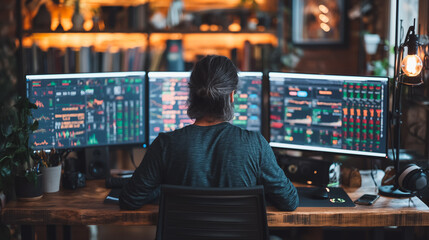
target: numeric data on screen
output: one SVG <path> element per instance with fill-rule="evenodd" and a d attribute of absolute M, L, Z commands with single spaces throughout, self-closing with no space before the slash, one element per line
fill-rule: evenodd
<path fill-rule="evenodd" d="M 34 118 L 39 121 L 39 127 L 30 138 L 30 143 L 37 149 L 45 149 L 51 147 L 64 148 L 133 143 L 145 143 L 145 124 L 144 101 L 145 91 L 144 76 L 116 77 L 96 77 L 74 78 L 72 74 L 71 78 L 51 79 L 27 79 L 27 88 L 29 99 L 37 105 L 38 109 L 33 111 Z"/>
<path fill-rule="evenodd" d="M 270 124 L 272 145 L 287 146 L 311 149 L 334 151 L 343 150 L 349 153 L 355 152 L 359 154 L 372 153 L 386 154 L 387 104 L 387 81 L 367 80 L 363 78 L 341 80 L 337 77 L 333 79 L 323 79 L 323 75 L 318 79 L 311 79 L 287 77 L 283 78 L 270 78 Z"/>
<path fill-rule="evenodd" d="M 193 123 L 194 121 L 190 119 L 187 114 L 187 101 L 189 93 L 188 85 L 190 74 L 189 72 L 151 72 L 149 75 L 149 141 L 150 143 L 157 137 L 160 132 L 166 132 L 173 131 Z M 262 77 L 262 73 L 256 72 L 241 72 L 239 75 L 239 83 L 234 98 L 234 118 L 230 122 L 234 125 L 250 131 L 261 131 Z"/>

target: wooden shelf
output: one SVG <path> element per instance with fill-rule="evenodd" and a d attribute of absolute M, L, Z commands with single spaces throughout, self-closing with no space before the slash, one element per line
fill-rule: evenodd
<path fill-rule="evenodd" d="M 220 31 L 202 31 L 184 30 L 174 29 L 172 30 L 149 30 L 151 31 L 145 30 L 118 30 L 96 31 L 76 31 L 72 30 L 68 31 L 53 31 L 47 30 L 35 31 L 31 30 L 22 32 L 26 35 L 37 34 L 59 34 L 80 33 L 90 34 L 109 33 L 132 33 L 130 34 L 139 33 L 162 34 L 271 34 L 275 35 L 277 30 L 257 31 L 239 31 L 235 32 L 226 30 Z"/>
<path fill-rule="evenodd" d="M 128 33 L 132 34 L 137 33 L 146 33 L 149 31 L 145 30 L 116 30 L 96 31 L 83 31 L 85 30 L 80 31 L 76 31 L 72 30 L 68 31 L 60 31 L 40 30 L 41 31 L 34 30 L 30 30 L 26 31 L 23 31 L 24 35 L 39 34 L 71 34 L 76 33 L 93 34 L 97 34 L 102 33 L 100 34 L 107 33 L 111 34 L 114 33 L 120 33 L 120 34 L 124 33 Z"/>
<path fill-rule="evenodd" d="M 29 36 L 25 36 L 23 39 L 23 47 L 31 47 L 33 43 L 36 43 L 41 49 L 45 51 L 50 47 L 63 49 L 68 47 L 75 48 L 95 46 L 94 47 L 96 51 L 105 51 L 109 49 L 114 52 L 121 48 L 131 48 L 140 47 L 145 48 L 147 44 L 147 33 L 118 33 L 100 32 L 94 33 L 84 32 L 80 33 L 76 32 L 64 33 L 50 32 L 48 33 L 35 33 Z"/>

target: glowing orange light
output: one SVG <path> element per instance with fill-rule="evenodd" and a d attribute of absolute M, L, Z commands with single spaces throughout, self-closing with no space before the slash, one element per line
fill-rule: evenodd
<path fill-rule="evenodd" d="M 208 31 L 210 28 L 211 27 L 207 24 L 203 24 L 201 25 L 200 26 L 200 31 Z"/>
<path fill-rule="evenodd" d="M 51 21 L 51 27 L 50 25 L 51 31 L 55 31 L 59 25 L 59 19 L 57 18 L 52 18 Z"/>
<path fill-rule="evenodd" d="M 322 13 L 326 14 L 330 11 L 329 10 L 325 5 L 321 4 L 320 6 L 319 4 L 319 9 Z"/>
<path fill-rule="evenodd" d="M 88 19 L 84 21 L 83 25 L 83 29 L 86 31 L 90 31 L 93 27 L 94 25 L 92 20 L 90 19 Z"/>
<path fill-rule="evenodd" d="M 62 17 L 61 20 L 61 24 L 64 30 L 64 31 L 68 31 L 72 28 L 73 24 L 70 18 L 66 18 Z"/>
<path fill-rule="evenodd" d="M 320 26 L 323 31 L 328 32 L 330 31 L 330 29 L 329 25 L 325 23 L 321 23 Z"/>
<path fill-rule="evenodd" d="M 319 14 L 319 18 L 322 22 L 326 23 L 329 22 L 329 17 L 327 17 L 327 16 L 323 14 Z"/>
<path fill-rule="evenodd" d="M 219 31 L 219 26 L 217 25 L 210 25 L 210 31 Z"/>
<path fill-rule="evenodd" d="M 236 23 L 231 23 L 233 24 L 229 25 L 228 30 L 232 32 L 237 32 L 241 31 L 241 27 L 240 24 Z"/>
<path fill-rule="evenodd" d="M 410 77 L 414 77 L 419 75 L 423 67 L 423 64 L 420 58 L 416 55 L 408 55 L 402 60 L 401 64 L 402 72 L 403 70 L 404 74 Z"/>

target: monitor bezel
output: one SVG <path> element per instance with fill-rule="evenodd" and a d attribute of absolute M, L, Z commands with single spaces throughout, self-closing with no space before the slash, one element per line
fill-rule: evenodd
<path fill-rule="evenodd" d="M 298 144 L 283 143 L 275 142 L 271 142 L 271 118 L 269 117 L 268 122 L 270 131 L 269 132 L 269 138 L 270 140 L 269 145 L 274 148 L 276 148 L 314 152 L 332 153 L 341 154 L 360 156 L 375 157 L 387 158 L 387 154 L 389 141 L 389 116 L 388 112 L 390 111 L 389 104 L 389 77 L 367 76 L 337 75 L 314 74 L 300 73 L 292 73 L 272 72 L 268 72 L 269 87 L 268 92 L 269 96 L 268 107 L 268 116 L 272 116 L 271 115 L 271 81 L 284 81 L 284 77 L 285 78 L 305 79 L 309 80 L 313 79 L 318 80 L 328 80 L 326 81 L 335 80 L 358 81 L 377 81 L 386 82 L 386 107 L 385 111 L 387 111 L 386 118 L 385 130 L 386 152 L 371 152 L 352 150 L 331 148 L 325 147 L 311 146 L 311 147 Z M 283 78 L 283 79 L 273 79 L 271 78 Z"/>
<path fill-rule="evenodd" d="M 106 147 L 113 148 L 129 146 L 132 147 L 137 147 L 148 148 L 148 138 L 149 140 L 147 129 L 147 113 L 146 104 L 148 100 L 147 96 L 147 90 L 148 86 L 147 79 L 147 75 L 146 71 L 128 71 L 126 72 L 111 72 L 89 73 L 77 73 L 55 74 L 41 74 L 36 75 L 32 74 L 26 75 L 26 84 L 32 81 L 37 80 L 51 80 L 66 79 L 89 78 L 118 77 L 131 77 L 138 76 L 143 78 L 143 83 L 145 90 L 143 99 L 145 102 L 143 103 L 144 105 L 143 113 L 145 114 L 144 119 L 145 124 L 144 129 L 145 133 L 143 137 L 144 139 L 143 141 L 135 142 L 130 142 L 112 143 L 92 145 L 86 145 L 63 147 L 53 146 L 49 146 L 49 148 L 62 149 L 82 149 L 89 148 Z M 26 96 L 29 97 L 29 90 L 26 86 Z M 34 150 L 44 149 L 42 148 L 38 148 Z"/>

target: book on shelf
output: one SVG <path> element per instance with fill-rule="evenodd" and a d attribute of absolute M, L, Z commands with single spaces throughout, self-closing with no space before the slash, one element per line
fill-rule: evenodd
<path fill-rule="evenodd" d="M 41 50 L 37 45 L 33 45 L 29 48 L 24 48 L 25 62 L 25 74 L 67 73 L 92 72 L 131 71 L 143 71 L 147 69 L 150 71 L 184 71 L 194 64 L 185 63 L 183 56 L 182 41 L 173 40 L 168 40 L 165 48 L 153 48 L 147 53 L 143 47 L 139 47 L 120 49 L 114 52 L 109 48 L 103 52 L 98 51 L 93 47 L 80 47 L 79 49 L 67 48 L 63 49 L 55 48 L 50 48 L 46 51 Z M 274 47 L 270 44 L 252 44 L 248 41 L 245 41 L 242 48 L 236 48 L 230 49 L 230 56 L 232 60 L 241 71 L 266 71 L 270 69 L 270 57 Z"/>
<path fill-rule="evenodd" d="M 36 45 L 33 45 L 29 48 L 24 48 L 25 68 L 25 74 L 41 74 L 64 73 L 77 73 L 123 71 L 143 71 L 145 68 L 145 63 L 146 55 L 144 49 L 139 47 L 118 50 L 120 51 L 113 52 L 108 49 L 104 52 L 95 51 L 93 47 L 82 47 L 78 49 L 68 48 L 63 49 L 55 48 L 49 48 L 45 52 Z"/>
<path fill-rule="evenodd" d="M 146 14 L 148 5 L 146 4 L 141 4 L 143 5 L 132 6 L 128 7 L 128 26 L 130 29 L 141 30 L 145 29 L 146 27 Z"/>
<path fill-rule="evenodd" d="M 242 71 L 262 71 L 270 69 L 270 55 L 274 47 L 270 44 L 252 44 L 248 41 L 246 41 L 241 52 L 236 49 L 231 49 L 231 54 L 232 60 L 236 63 L 238 68 Z"/>
<path fill-rule="evenodd" d="M 167 68 L 168 71 L 184 71 L 185 69 L 185 65 L 183 57 L 183 53 L 182 40 L 167 40 L 166 58 Z"/>
<path fill-rule="evenodd" d="M 148 4 L 142 4 L 140 5 L 123 7 L 121 6 L 101 6 L 101 18 L 105 25 L 105 31 L 142 31 L 146 29 L 147 25 L 146 17 L 148 10 Z"/>

